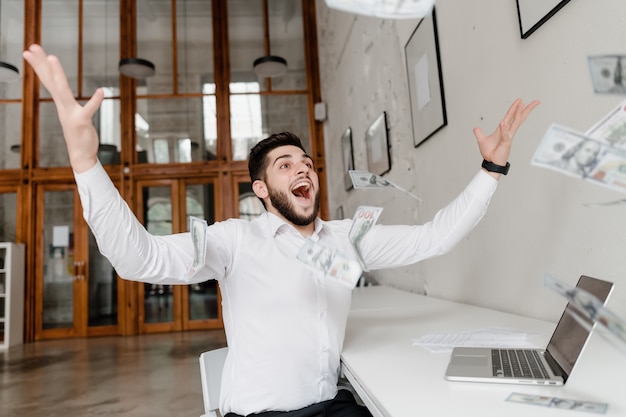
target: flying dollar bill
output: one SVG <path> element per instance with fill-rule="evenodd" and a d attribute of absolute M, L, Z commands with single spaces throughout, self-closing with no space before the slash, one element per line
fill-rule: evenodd
<path fill-rule="evenodd" d="M 350 170 L 348 171 L 353 185 L 355 189 L 366 189 L 395 188 L 407 194 L 421 202 L 421 198 L 407 190 L 378 175 L 365 171 Z"/>
<path fill-rule="evenodd" d="M 544 286 L 553 290 L 565 298 L 586 321 L 580 318 L 576 318 L 579 324 L 591 331 L 593 323 L 597 323 L 607 329 L 610 333 L 619 343 L 619 349 L 626 353 L 626 322 L 610 310 L 603 305 L 605 304 L 592 294 L 580 288 L 568 286 L 547 274 L 544 274 Z"/>
<path fill-rule="evenodd" d="M 189 277 L 193 275 L 204 266 L 206 254 L 206 234 L 207 224 L 206 220 L 193 216 L 189 216 L 189 231 L 190 231 L 194 247 L 194 256 L 191 268 L 188 272 Z"/>
<path fill-rule="evenodd" d="M 367 266 L 362 256 L 360 249 L 360 243 L 369 230 L 377 221 L 384 208 L 379 207 L 365 206 L 359 206 L 355 212 L 351 228 L 349 232 L 349 238 L 361 267 L 364 271 L 368 271 Z"/>
<path fill-rule="evenodd" d="M 362 273 L 362 269 L 356 260 L 345 255 L 336 250 L 325 246 L 308 238 L 297 254 L 297 259 L 311 268 L 322 272 L 324 276 L 351 288 L 355 287 Z"/>
<path fill-rule="evenodd" d="M 546 132 L 532 159 L 532 164 L 538 166 L 553 170 L 569 176 L 580 178 L 591 183 L 621 191 L 626 193 L 626 149 L 614 146 L 605 141 L 596 139 L 582 133 L 558 124 L 552 124 Z"/>
<path fill-rule="evenodd" d="M 597 185 L 609 188 L 626 193 L 626 100 L 623 100 L 601 119 L 584 133 L 556 124 L 550 125 L 532 159 L 532 164 L 560 172 L 566 175 L 577 177 Z"/>

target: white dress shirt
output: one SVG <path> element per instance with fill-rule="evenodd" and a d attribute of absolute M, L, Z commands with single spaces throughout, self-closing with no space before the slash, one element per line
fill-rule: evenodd
<path fill-rule="evenodd" d="M 205 267 L 193 274 L 189 273 L 193 260 L 194 247 L 189 232 L 161 237 L 148 234 L 118 193 L 99 162 L 89 171 L 75 175 L 86 221 L 90 226 L 102 254 L 107 257 L 123 279 L 162 284 L 186 284 L 218 279 L 222 296 L 222 310 L 229 351 L 223 370 L 220 409 L 223 414 L 232 412 L 243 415 L 271 410 L 293 410 L 333 398 L 336 393 L 341 351 L 351 299 L 351 289 L 329 279 L 298 261 L 296 255 L 306 239 L 275 215 L 266 213 L 251 222 L 234 218 L 208 226 Z M 498 182 L 481 170 L 455 200 L 438 212 L 433 221 L 420 226 L 390 226 L 374 225 L 361 241 L 362 256 L 370 270 L 405 265 L 447 252 L 474 227 L 484 214 Z M 352 220 L 324 221 L 317 219 L 312 239 L 346 254 L 353 254 L 348 236 Z"/>

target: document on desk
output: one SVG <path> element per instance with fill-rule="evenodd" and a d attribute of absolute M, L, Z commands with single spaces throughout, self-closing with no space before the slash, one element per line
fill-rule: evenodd
<path fill-rule="evenodd" d="M 498 327 L 492 327 L 470 331 L 450 332 L 431 333 L 412 340 L 412 345 L 419 346 L 434 353 L 443 352 L 451 352 L 454 347 L 495 347 L 536 348 L 536 345 L 528 341 L 529 337 L 533 335 L 526 332 L 522 332 L 511 329 Z"/>

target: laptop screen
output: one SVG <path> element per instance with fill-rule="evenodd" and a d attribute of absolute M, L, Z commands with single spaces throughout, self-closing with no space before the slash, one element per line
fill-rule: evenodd
<path fill-rule="evenodd" d="M 575 308 L 568 303 L 564 311 L 548 344 L 547 350 L 565 372 L 564 379 L 567 379 L 583 349 L 591 332 L 578 322 L 578 320 L 586 321 L 587 327 L 591 328 L 593 324 L 590 320 L 585 317 Z M 598 279 L 585 276 L 581 276 L 576 287 L 584 290 L 598 298 L 601 302 L 605 303 L 613 287 L 612 283 Z M 576 318 L 572 313 L 578 313 Z"/>

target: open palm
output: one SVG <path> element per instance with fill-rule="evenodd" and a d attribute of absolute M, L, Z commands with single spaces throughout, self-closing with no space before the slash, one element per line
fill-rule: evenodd
<path fill-rule="evenodd" d="M 35 44 L 23 53 L 24 59 L 31 65 L 41 82 L 50 93 L 54 101 L 62 127 L 71 165 L 76 172 L 84 172 L 93 166 L 96 162 L 99 142 L 97 133 L 92 121 L 92 117 L 98 109 L 104 97 L 103 89 L 98 89 L 86 104 L 82 106 L 75 99 L 62 66 L 57 57 L 52 55 L 47 55 L 41 46 Z"/>
<path fill-rule="evenodd" d="M 513 138 L 519 128 L 533 109 L 540 103 L 536 100 L 525 106 L 521 99 L 517 99 L 512 104 L 494 132 L 488 136 L 484 134 L 481 128 L 477 127 L 473 131 L 477 141 L 481 155 L 486 160 L 502 166 L 506 165 L 510 152 Z"/>

